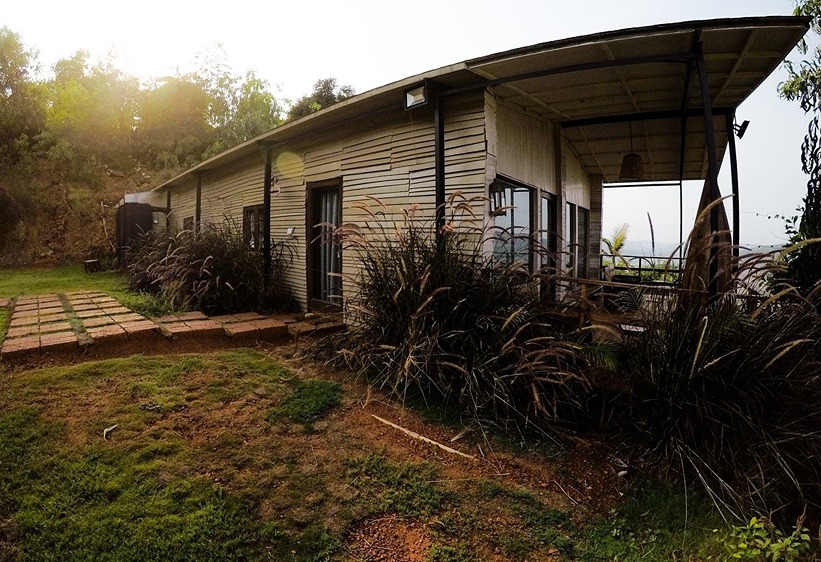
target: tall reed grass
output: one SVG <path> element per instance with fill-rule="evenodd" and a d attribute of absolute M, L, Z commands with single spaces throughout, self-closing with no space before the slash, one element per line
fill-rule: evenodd
<path fill-rule="evenodd" d="M 449 200 L 449 221 L 438 240 L 432 223 L 417 218 L 413 209 L 394 216 L 378 200 L 361 207 L 367 218 L 363 227 L 344 226 L 341 232 L 349 253 L 354 253 L 361 264 L 348 312 L 351 328 L 339 344 L 340 354 L 354 370 L 370 374 L 378 383 L 401 398 L 414 391 L 457 403 L 474 415 L 499 423 L 514 421 L 542 425 L 544 420 L 566 418 L 565 410 L 581 408 L 580 401 L 589 385 L 586 374 L 587 363 L 581 353 L 577 335 L 567 328 L 563 320 L 540 303 L 538 279 L 521 263 L 497 263 L 485 249 L 494 243 L 490 232 L 473 222 L 473 210 L 485 201 L 460 199 L 456 195 Z"/>
<path fill-rule="evenodd" d="M 187 230 L 170 233 L 149 232 L 143 235 L 129 255 L 128 270 L 132 290 L 159 293 L 174 307 L 200 310 L 209 314 L 218 314 L 293 307 L 291 292 L 284 280 L 284 271 L 292 262 L 294 250 L 287 242 L 272 243 L 271 272 L 269 279 L 265 279 L 263 253 L 253 248 L 244 239 L 241 230 L 228 221 L 221 224 L 203 224 L 199 232 Z"/>

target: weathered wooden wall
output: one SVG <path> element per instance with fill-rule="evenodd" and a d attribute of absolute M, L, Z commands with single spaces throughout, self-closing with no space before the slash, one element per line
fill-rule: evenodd
<path fill-rule="evenodd" d="M 306 270 L 306 245 L 310 235 L 306 230 L 306 183 L 342 178 L 343 223 L 365 227 L 368 216 L 362 205 L 377 209 L 378 205 L 371 198 L 381 201 L 386 221 L 403 220 L 403 210 L 417 205 L 417 216 L 430 223 L 434 214 L 434 138 L 433 115 L 429 108 L 414 111 L 394 111 L 324 131 L 321 138 L 315 136 L 273 148 L 272 176 L 275 182 L 271 213 L 271 233 L 274 241 L 288 240 L 295 250 L 295 258 L 285 277 L 301 307 L 307 307 Z M 446 192 L 450 195 L 458 191 L 469 197 L 486 195 L 485 166 L 486 143 L 483 92 L 447 99 L 445 107 Z M 264 155 L 261 150 L 259 154 L 202 176 L 202 220 L 206 223 L 232 219 L 241 228 L 243 207 L 263 203 Z M 180 229 L 184 218 L 195 214 L 196 181 L 172 189 L 172 225 Z M 353 290 L 352 280 L 359 273 L 358 262 L 354 255 L 343 254 L 343 294 L 350 295 Z M 474 205 L 480 223 L 484 210 L 484 202 Z M 286 234 L 292 227 L 293 235 Z"/>

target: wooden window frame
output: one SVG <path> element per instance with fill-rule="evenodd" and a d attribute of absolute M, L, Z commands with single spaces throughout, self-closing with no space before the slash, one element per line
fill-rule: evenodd
<path fill-rule="evenodd" d="M 316 281 L 314 277 L 314 270 L 313 265 L 316 258 L 316 249 L 314 243 L 316 236 L 312 219 L 315 215 L 318 202 L 317 193 L 323 189 L 334 188 L 338 189 L 339 206 L 337 217 L 337 224 L 342 225 L 343 209 L 343 182 L 341 177 L 306 183 L 306 206 L 305 210 L 306 254 L 305 269 L 308 311 L 318 311 L 337 312 L 341 311 L 343 295 L 342 285 L 340 280 L 340 303 L 334 303 L 315 298 Z M 344 256 L 340 250 L 339 265 L 340 271 L 344 271 Z"/>
<path fill-rule="evenodd" d="M 243 234 L 243 240 L 255 250 L 262 251 L 263 247 L 264 225 L 265 204 L 259 204 L 243 207 L 243 220 L 242 224 Z"/>
<path fill-rule="evenodd" d="M 529 271 L 533 271 L 533 267 L 534 261 L 533 257 L 534 249 L 533 239 L 536 221 L 536 206 L 538 205 L 537 190 L 530 186 L 503 176 L 498 176 L 490 185 L 489 192 L 491 203 L 491 213 L 495 212 L 495 199 L 494 194 L 501 191 L 506 192 L 504 206 L 509 206 L 510 204 L 507 200 L 509 195 L 511 203 L 514 191 L 523 192 L 527 193 L 528 206 L 527 233 L 524 235 L 513 236 L 513 238 L 527 238 L 527 261 L 523 264 Z M 502 263 L 509 264 L 515 253 L 515 245 L 510 249 L 509 257 Z M 511 229 L 516 228 L 515 222 L 515 206 L 511 222 Z M 507 244 L 508 240 L 503 243 Z"/>

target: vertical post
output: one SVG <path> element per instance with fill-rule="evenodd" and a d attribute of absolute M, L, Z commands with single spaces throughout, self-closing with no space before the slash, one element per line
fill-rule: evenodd
<path fill-rule="evenodd" d="M 196 235 L 200 232 L 201 214 L 201 207 L 202 185 L 202 173 L 197 173 L 196 176 L 197 181 L 196 186 L 195 214 L 194 225 L 194 231 Z"/>
<path fill-rule="evenodd" d="M 171 226 L 171 216 L 170 218 L 171 210 L 171 188 L 169 187 L 166 191 L 166 231 L 169 231 Z"/>
<path fill-rule="evenodd" d="M 698 72 L 707 141 L 708 172 L 711 192 L 711 203 L 721 198 L 718 184 L 717 155 L 715 131 L 712 108 L 703 51 L 703 43 L 699 41 L 694 44 Z M 716 296 L 718 290 L 717 280 L 718 270 L 718 260 L 717 235 L 719 228 L 719 208 L 717 204 L 711 208 L 710 217 L 710 225 L 711 235 L 710 240 L 709 293 L 710 297 Z"/>
<path fill-rule="evenodd" d="M 733 201 L 733 257 L 737 259 L 739 255 L 740 237 L 740 209 L 738 168 L 734 129 L 735 115 L 734 111 L 725 115 L 726 130 L 728 137 L 728 143 L 730 160 Z"/>
<path fill-rule="evenodd" d="M 265 145 L 264 183 L 263 204 L 263 238 L 262 242 L 263 260 L 263 275 L 264 287 L 267 293 L 268 286 L 270 281 L 271 271 L 271 205 L 272 171 L 272 147 L 269 145 Z"/>
<path fill-rule="evenodd" d="M 433 97 L 434 113 L 434 156 L 435 160 L 434 164 L 435 172 L 435 218 L 436 232 L 437 240 L 441 238 L 444 225 L 445 225 L 445 133 L 444 122 L 443 101 L 438 90 L 435 86 L 429 84 L 428 87 Z"/>

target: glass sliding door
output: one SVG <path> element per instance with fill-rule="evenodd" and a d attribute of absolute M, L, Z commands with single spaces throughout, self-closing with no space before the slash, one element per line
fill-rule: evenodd
<path fill-rule="evenodd" d="M 336 309 L 342 306 L 342 261 L 341 244 L 335 233 L 341 222 L 341 181 L 335 180 L 331 182 L 323 182 L 308 186 L 309 205 L 308 214 L 309 235 L 310 239 L 308 261 L 308 276 L 309 308 L 314 309 Z"/>

